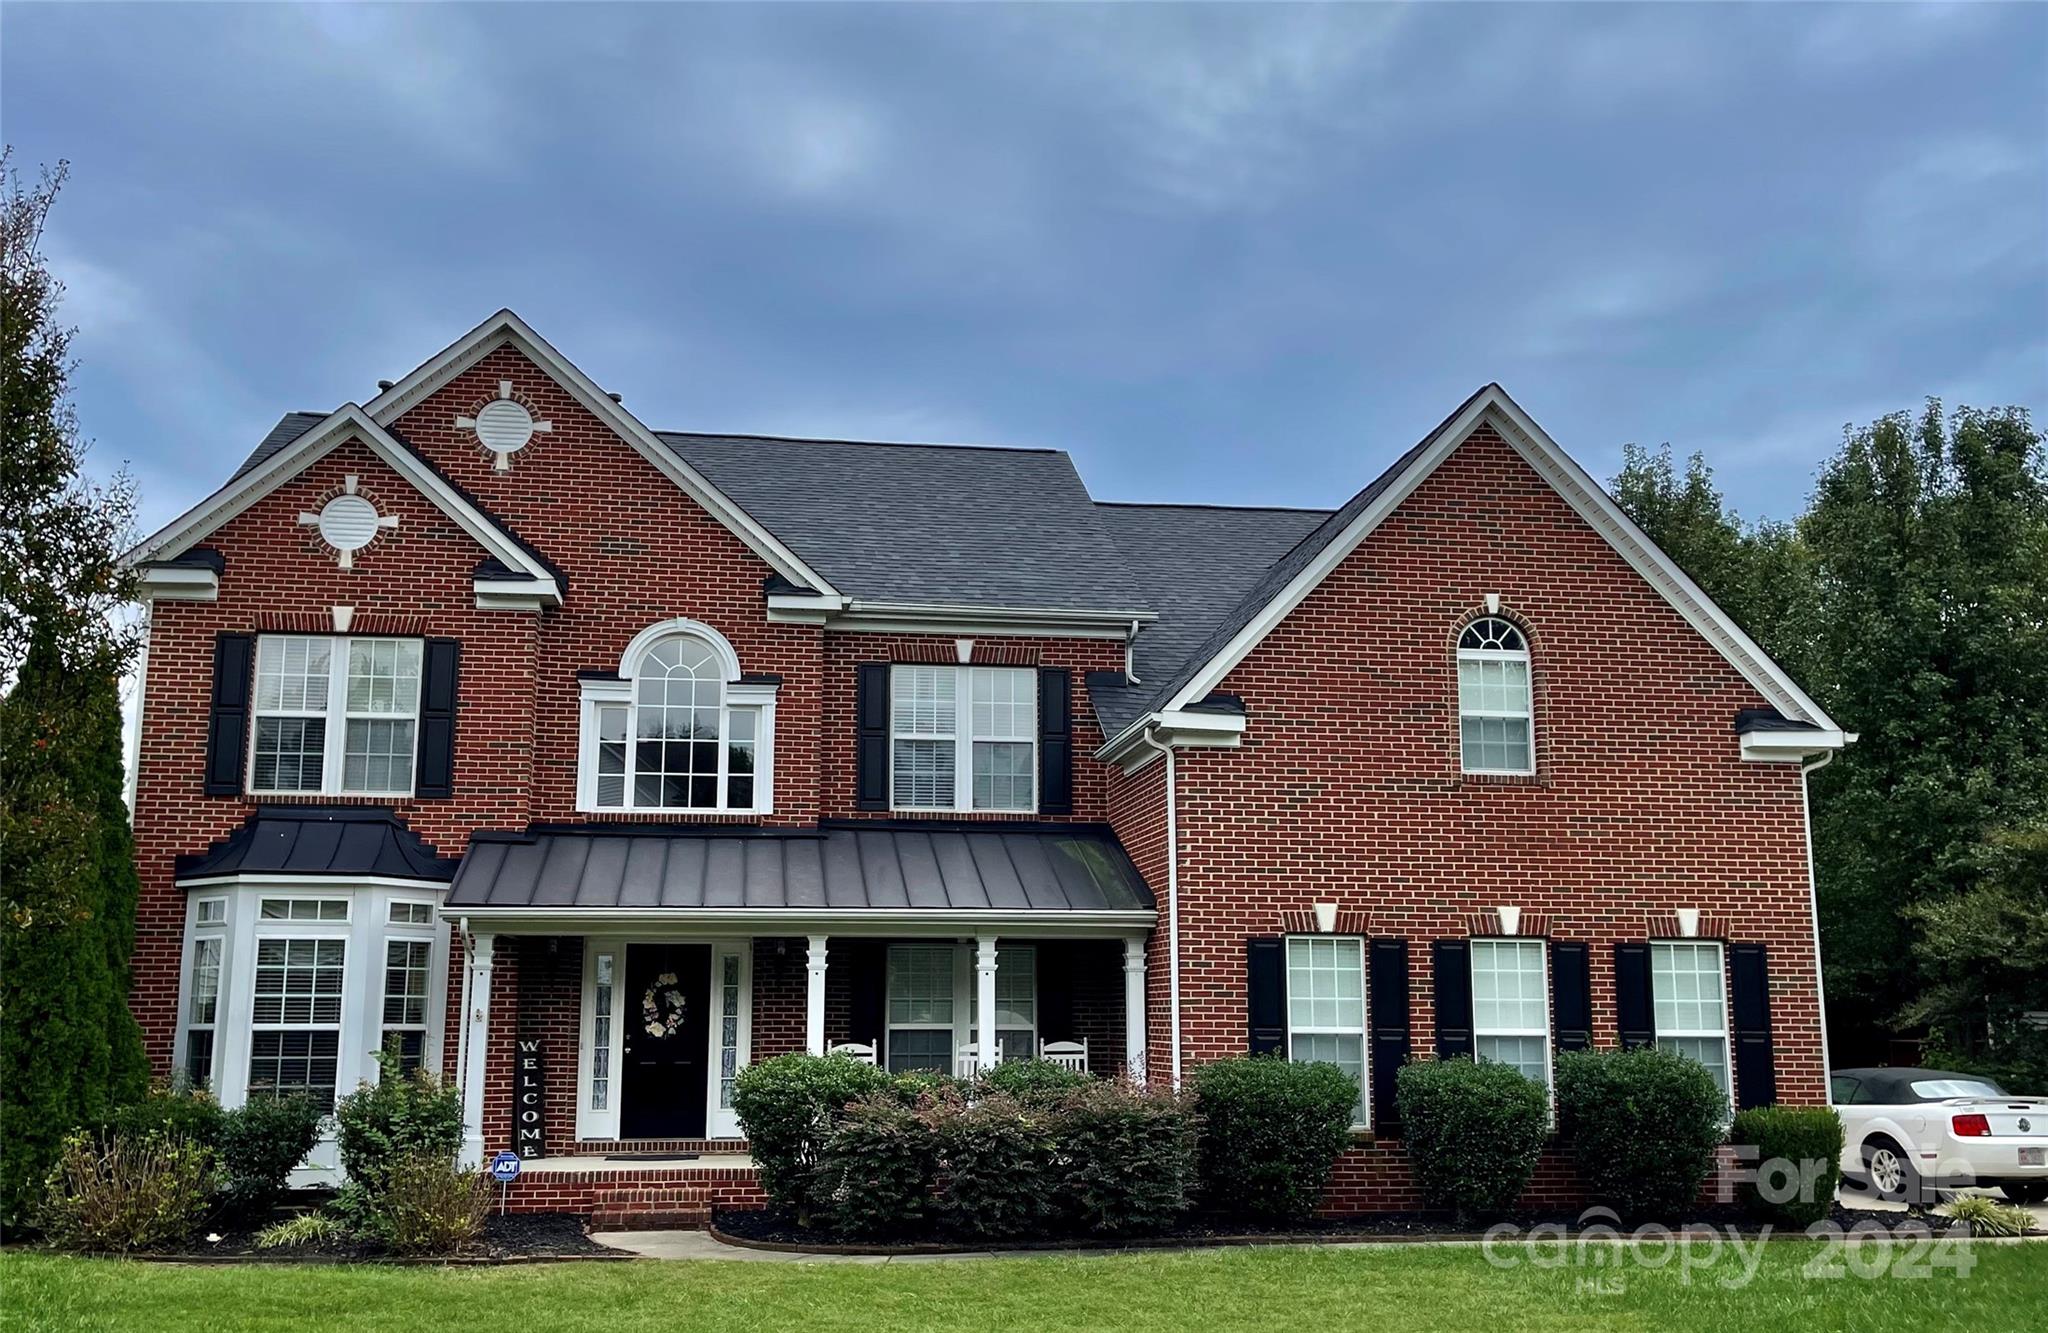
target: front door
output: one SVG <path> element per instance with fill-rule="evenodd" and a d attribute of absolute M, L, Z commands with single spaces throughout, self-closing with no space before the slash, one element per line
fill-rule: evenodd
<path fill-rule="evenodd" d="M 623 1138 L 699 1138 L 706 1131 L 710 949 L 708 945 L 649 944 L 628 946 L 623 1014 L 623 1083 L 620 1134 Z"/>

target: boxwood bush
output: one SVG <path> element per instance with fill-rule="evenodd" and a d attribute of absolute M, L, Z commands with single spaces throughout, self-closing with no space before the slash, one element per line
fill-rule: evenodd
<path fill-rule="evenodd" d="M 1060 1147 L 1061 1118 L 1057 1110 L 995 1091 L 970 1102 L 956 1098 L 934 1099 L 921 1110 L 921 1118 L 932 1134 L 942 1173 L 939 1200 L 941 1218 L 953 1233 L 974 1239 L 1038 1236 L 1050 1229 L 1058 1217 L 1060 1200 L 1054 1170 Z"/>
<path fill-rule="evenodd" d="M 1068 1091 L 1058 1102 L 1060 1165 L 1057 1182 L 1067 1224 L 1084 1234 L 1113 1237 L 1156 1234 L 1171 1229 L 1188 1210 L 1197 1185 L 1196 1156 L 1199 1122 L 1189 1099 L 1163 1090 L 1145 1090 L 1122 1081 L 1091 1081 Z"/>
<path fill-rule="evenodd" d="M 222 1205 L 234 1215 L 253 1215 L 268 1209 L 285 1189 L 291 1172 L 316 1145 L 325 1114 L 317 1103 L 303 1094 L 283 1097 L 252 1096 L 243 1106 L 223 1115 L 216 1144 Z"/>
<path fill-rule="evenodd" d="M 1674 1220 L 1695 1202 L 1713 1167 L 1716 1150 L 1725 1137 L 1726 1102 L 1711 1073 L 1691 1059 L 1653 1047 L 1560 1053 L 1555 1064 L 1560 1137 L 1567 1143 L 1591 1201 L 1610 1207 L 1625 1220 Z"/>
<path fill-rule="evenodd" d="M 749 1065 L 737 1074 L 733 1106 L 747 1139 L 763 1190 L 774 1203 L 793 1214 L 799 1222 L 808 1223 L 811 1206 L 811 1179 L 834 1119 L 848 1104 L 891 1087 L 891 1079 L 885 1071 L 843 1055 L 817 1056 L 795 1052 Z"/>
<path fill-rule="evenodd" d="M 1530 1182 L 1550 1129 L 1547 1090 L 1510 1065 L 1461 1058 L 1412 1062 L 1399 1069 L 1396 1094 L 1411 1171 L 1427 1206 L 1452 1210 L 1460 1221 L 1509 1211 Z"/>
<path fill-rule="evenodd" d="M 1322 1198 L 1334 1162 L 1350 1143 L 1351 1117 L 1359 1095 L 1358 1084 L 1332 1064 L 1293 1064 L 1274 1056 L 1222 1060 L 1198 1066 L 1192 1074 L 1196 1108 L 1202 1123 L 1199 1164 L 1204 1205 L 1278 1223 L 1309 1217 Z"/>
<path fill-rule="evenodd" d="M 856 1100 L 832 1117 L 819 1145 L 816 1164 L 806 1171 L 807 1209 L 837 1234 L 851 1237 L 885 1239 L 920 1232 L 932 1214 L 938 1166 L 937 1140 L 927 1110 L 906 1106 L 900 1097 L 885 1089 Z"/>
<path fill-rule="evenodd" d="M 1729 1134 L 1730 1144 L 1753 1147 L 1756 1151 L 1749 1176 L 1738 1190 L 1744 1206 L 1759 1217 L 1802 1229 L 1830 1216 L 1840 1178 L 1840 1159 L 1844 1146 L 1844 1130 L 1838 1114 L 1828 1106 L 1770 1106 L 1744 1110 L 1735 1115 Z"/>

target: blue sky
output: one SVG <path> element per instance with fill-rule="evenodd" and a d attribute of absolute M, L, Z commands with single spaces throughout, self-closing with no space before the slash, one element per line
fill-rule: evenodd
<path fill-rule="evenodd" d="M 78 407 L 102 468 L 128 460 L 154 527 L 212 488 L 281 412 L 365 399 L 501 305 L 510 305 L 654 427 L 1053 446 L 1070 449 L 1097 498 L 1335 505 L 1482 383 L 1497 378 L 1599 477 L 1611 475 L 1626 440 L 1704 450 L 1744 514 L 1790 516 L 1843 425 L 1937 396 L 1980 404 L 2048 404 L 2048 6 L 1293 7 L 382 7 L 5 5 L 0 123 L 21 167 L 65 156 L 74 169 L 46 242 L 79 333 Z"/>

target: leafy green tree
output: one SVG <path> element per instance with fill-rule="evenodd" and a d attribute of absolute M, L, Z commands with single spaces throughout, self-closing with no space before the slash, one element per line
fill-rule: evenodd
<path fill-rule="evenodd" d="M 1916 952 L 1926 974 L 1923 986 L 1902 1017 L 1929 1028 L 1940 1066 L 1980 1070 L 2003 1079 L 2009 1091 L 2033 1094 L 2048 1092 L 2048 1030 L 2028 1020 L 2029 1013 L 2048 1014 L 2048 820 L 2030 828 L 1999 831 L 1985 842 L 1983 875 L 1976 886 L 1956 896 L 1925 901 L 1908 909 L 1908 920 L 1916 932 Z"/>
<path fill-rule="evenodd" d="M 36 248 L 63 169 L 25 190 L 0 154 L 0 235 L 6 246 L 0 270 L 0 556 L 0 776 L 0 1226 L 23 1225 L 66 1131 L 143 1094 L 147 1071 L 139 1031 L 126 1003 L 137 893 L 131 834 L 123 798 L 118 680 L 132 659 L 135 631 L 114 616 L 133 588 L 118 559 L 134 508 L 129 484 L 94 485 L 81 472 L 85 452 L 68 399 L 69 333 L 54 321 L 61 290 Z"/>

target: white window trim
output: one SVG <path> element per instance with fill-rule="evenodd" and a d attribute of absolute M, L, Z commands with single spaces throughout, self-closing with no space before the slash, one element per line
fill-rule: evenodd
<path fill-rule="evenodd" d="M 227 1019 L 231 1011 L 232 980 L 228 915 L 214 921 L 202 922 L 199 916 L 204 905 L 221 904 L 225 913 L 232 910 L 228 900 L 215 894 L 202 897 L 194 896 L 188 907 L 185 948 L 181 952 L 177 1015 L 172 1062 L 174 1078 L 183 1079 L 188 1075 L 189 1035 L 193 1029 L 206 1029 L 214 1034 L 208 1085 L 217 1095 L 222 1079 L 221 1055 Z M 216 941 L 220 947 L 214 1020 L 211 1024 L 194 1023 L 190 1017 L 196 993 L 196 963 L 201 942 Z"/>
<path fill-rule="evenodd" d="M 1654 939 L 1650 941 L 1651 1023 L 1653 1043 L 1660 1043 L 1665 1038 L 1720 1040 L 1723 1052 L 1723 1070 L 1726 1076 L 1725 1094 L 1730 1115 L 1733 1113 L 1735 1072 L 1733 1066 L 1730 998 L 1728 984 L 1726 949 L 1720 940 L 1687 939 Z M 1656 1025 L 1656 949 L 1676 946 L 1713 949 L 1716 960 L 1715 975 L 1720 991 L 1722 1025 L 1719 1031 L 1707 1029 L 1662 1029 Z"/>
<path fill-rule="evenodd" d="M 925 939 L 902 939 L 889 942 L 888 950 L 901 946 L 953 950 L 953 1019 L 950 1027 L 951 1039 L 945 1072 L 959 1075 L 959 1051 L 977 1038 L 976 1015 L 978 980 L 974 960 L 975 946 L 957 941 Z M 926 1031 L 947 1030 L 949 1025 L 933 1023 L 894 1023 L 889 1018 L 893 988 L 893 974 L 885 953 L 882 1031 L 878 1034 L 850 1033 L 852 1041 L 863 1042 L 879 1039 L 878 1062 L 886 1072 L 888 1068 L 894 1031 Z M 1035 940 L 1023 940 L 999 944 L 998 955 L 1026 949 L 1032 951 L 1032 1014 L 1030 1049 L 1034 1057 L 1042 1027 L 1041 961 Z M 1014 1027 L 998 1027 L 998 1032 L 1021 1030 Z M 1003 974 L 999 962 L 997 977 Z"/>
<path fill-rule="evenodd" d="M 891 666 L 889 681 L 889 790 L 892 811 L 908 813 L 1035 814 L 1042 800 L 1040 749 L 1042 723 L 1039 712 L 1037 672 L 1034 668 L 1006 666 L 963 666 L 940 663 L 905 663 Z M 950 742 L 954 745 L 954 800 L 950 806 L 898 805 L 893 775 L 897 740 L 945 741 L 945 737 L 929 733 L 898 732 L 896 725 L 895 673 L 906 668 L 943 670 L 954 675 L 955 730 Z M 973 681 L 978 674 L 1017 672 L 1031 677 L 1032 723 L 1029 732 L 1032 803 L 1027 806 L 976 807 L 973 802 L 973 747 L 977 740 L 1005 744 L 1026 744 L 1026 738 L 976 736 L 973 731 Z"/>
<path fill-rule="evenodd" d="M 1525 668 L 1525 682 L 1529 705 L 1526 711 L 1465 708 L 1462 696 L 1462 670 L 1454 672 L 1453 686 L 1458 692 L 1458 740 L 1461 772 L 1465 774 L 1501 776 L 1530 776 L 1536 772 L 1535 688 L 1533 662 L 1527 632 L 1503 616 L 1489 615 L 1474 620 L 1500 620 L 1513 627 L 1524 643 L 1521 650 L 1456 648 L 1456 661 L 1460 666 L 1467 661 L 1520 662 Z M 1467 717 L 1518 720 L 1527 722 L 1529 763 L 1524 768 L 1465 768 L 1462 723 Z M 1469 625 L 1458 630 L 1461 637 Z"/>
<path fill-rule="evenodd" d="M 393 897 L 384 904 L 384 921 L 379 939 L 376 977 L 371 982 L 377 1010 L 376 1045 L 380 1050 L 390 1032 L 419 1031 L 423 1033 L 421 1068 L 434 1068 L 439 1053 L 434 1049 L 438 1009 L 446 1011 L 445 977 L 446 960 L 433 948 L 438 924 L 431 915 L 424 924 L 392 920 L 392 908 L 399 903 L 423 902 L 432 908 L 432 900 Z M 396 943 L 425 943 L 429 946 L 424 1013 L 420 1024 L 384 1022 L 389 944 Z M 437 971 L 442 979 L 440 989 L 436 987 Z"/>
<path fill-rule="evenodd" d="M 625 1016 L 633 1007 L 627 992 L 628 951 L 632 945 L 669 943 L 710 945 L 710 963 L 703 981 L 709 1011 L 706 1064 L 706 1135 L 711 1138 L 743 1138 L 736 1111 L 718 1106 L 722 1051 L 719 994 L 723 958 L 732 956 L 739 958 L 740 991 L 736 1073 L 751 1064 L 752 939 L 654 938 L 586 935 L 582 975 L 574 1132 L 578 1141 L 617 1141 L 625 1091 L 623 1057 Z M 594 1048 L 596 960 L 601 953 L 613 955 L 613 1018 L 608 1049 L 609 1086 L 606 1109 L 594 1111 L 590 1105 L 594 1069 L 589 1054 Z"/>
<path fill-rule="evenodd" d="M 1283 937 L 1282 953 L 1283 997 L 1287 1059 L 1294 1062 L 1294 1040 L 1298 1030 L 1293 1022 L 1291 998 L 1291 948 L 1295 939 L 1352 941 L 1358 944 L 1361 991 L 1361 1026 L 1356 1030 L 1361 1042 L 1360 1102 L 1363 1114 L 1362 1120 L 1353 1124 L 1354 1129 L 1371 1129 L 1373 1117 L 1370 970 L 1370 941 L 1366 937 L 1353 935 L 1297 934 Z M 1308 1025 L 1298 1029 L 1303 1035 L 1353 1035 L 1351 1028 Z"/>
<path fill-rule="evenodd" d="M 1468 966 L 1472 987 L 1474 1060 L 1479 1060 L 1479 1040 L 1483 1037 L 1534 1037 L 1542 1040 L 1545 1093 L 1554 1091 L 1554 1072 L 1551 999 L 1548 942 L 1542 939 L 1516 936 L 1480 936 L 1471 938 L 1470 944 L 1511 944 L 1520 949 L 1533 947 L 1539 960 L 1540 994 L 1543 1002 L 1544 1024 L 1540 1029 L 1514 1028 L 1482 1028 L 1477 1021 L 1479 998 L 1476 993 L 1476 967 Z"/>
<path fill-rule="evenodd" d="M 425 640 L 415 635 L 343 635 L 278 632 L 258 635 L 252 664 L 244 784 L 247 795 L 259 797 L 291 797 L 340 796 L 382 799 L 410 799 L 415 792 L 418 774 L 421 704 L 425 688 Z M 411 713 L 350 713 L 347 709 L 348 645 L 357 642 L 411 642 L 420 646 L 421 672 Z M 270 709 L 259 709 L 256 703 L 264 641 L 323 640 L 330 644 L 328 700 L 325 711 Z M 264 718 L 320 718 L 325 724 L 321 783 L 318 789 L 273 789 L 256 787 L 254 778 L 260 720 Z M 412 781 L 403 790 L 343 789 L 348 723 L 351 719 L 398 721 L 409 720 L 413 723 Z"/>
<path fill-rule="evenodd" d="M 580 812 L 612 814 L 665 814 L 689 817 L 710 814 L 773 814 L 773 774 L 775 722 L 778 684 L 725 681 L 719 747 L 719 790 L 722 796 L 727 792 L 730 716 L 735 709 L 757 709 L 753 803 L 747 806 L 677 807 L 632 805 L 602 806 L 597 802 L 599 708 L 618 705 L 628 709 L 625 793 L 629 801 L 634 789 L 634 738 L 637 725 L 633 678 L 622 673 L 619 679 L 581 681 L 577 790 L 577 807 Z"/>
<path fill-rule="evenodd" d="M 334 1104 L 325 1109 L 330 1114 L 354 1085 L 349 1081 L 352 1017 L 359 1023 L 361 1015 L 351 1015 L 349 984 L 352 970 L 359 975 L 368 970 L 363 966 L 350 930 L 334 928 L 347 923 L 287 922 L 272 920 L 264 922 L 254 936 L 256 962 L 248 974 L 251 1008 L 248 1042 L 241 1059 L 245 1101 L 251 1086 L 254 1038 L 259 1033 L 334 1032 L 336 1038 Z M 342 944 L 342 985 L 333 1022 L 312 1021 L 294 1022 L 285 1021 L 261 1022 L 254 1018 L 254 984 L 261 967 L 260 957 L 263 944 L 278 942 L 288 944 L 302 940 Z M 382 971 L 380 954 L 376 970 L 381 983 Z"/>

